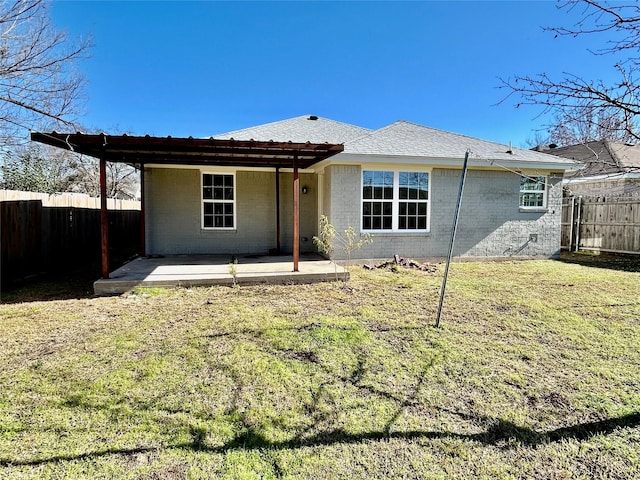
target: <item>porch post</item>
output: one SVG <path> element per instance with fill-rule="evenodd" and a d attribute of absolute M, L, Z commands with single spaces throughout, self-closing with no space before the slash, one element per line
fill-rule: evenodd
<path fill-rule="evenodd" d="M 299 183 L 298 160 L 297 155 L 294 155 L 293 164 L 293 271 L 298 273 L 299 253 Z"/>
<path fill-rule="evenodd" d="M 141 201 L 140 218 L 139 222 L 140 226 L 140 254 L 142 257 L 146 256 L 146 234 L 145 211 L 145 170 L 144 165 L 145 164 L 141 163 L 140 168 L 140 181 Z"/>
<path fill-rule="evenodd" d="M 108 229 L 107 191 L 106 184 L 106 160 L 102 156 L 99 160 L 100 183 L 101 227 L 101 245 L 102 267 L 102 278 L 107 279 L 109 278 L 109 252 Z"/>
<path fill-rule="evenodd" d="M 276 166 L 275 172 L 276 180 L 275 184 L 276 194 L 276 248 L 278 255 L 281 250 L 281 225 L 280 202 L 280 168 Z"/>

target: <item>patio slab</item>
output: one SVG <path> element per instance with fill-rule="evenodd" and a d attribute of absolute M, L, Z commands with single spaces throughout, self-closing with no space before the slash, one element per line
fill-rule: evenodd
<path fill-rule="evenodd" d="M 137 258 L 112 272 L 109 279 L 100 279 L 93 283 L 95 295 L 107 295 L 120 294 L 137 287 L 183 287 L 221 285 L 233 285 L 234 278 L 230 264 L 230 256 L 200 255 L 180 255 L 160 257 L 143 257 Z M 272 284 L 307 283 L 349 279 L 349 273 L 346 269 L 315 254 L 308 254 L 300 255 L 299 272 L 293 272 L 293 260 L 291 256 L 248 255 L 238 255 L 235 267 L 235 282 L 240 285 L 267 283 Z"/>

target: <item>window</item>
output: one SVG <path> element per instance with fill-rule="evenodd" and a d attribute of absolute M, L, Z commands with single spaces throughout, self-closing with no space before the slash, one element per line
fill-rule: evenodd
<path fill-rule="evenodd" d="M 519 206 L 524 209 L 531 208 L 546 208 L 546 177 L 542 176 L 528 177 L 530 176 L 520 176 Z"/>
<path fill-rule="evenodd" d="M 210 174 L 206 173 L 202 175 L 203 228 L 208 229 L 231 229 L 235 228 L 235 178 L 233 174 Z"/>
<path fill-rule="evenodd" d="M 428 231 L 429 174 L 425 172 L 376 171 L 363 171 L 362 182 L 362 231 Z"/>

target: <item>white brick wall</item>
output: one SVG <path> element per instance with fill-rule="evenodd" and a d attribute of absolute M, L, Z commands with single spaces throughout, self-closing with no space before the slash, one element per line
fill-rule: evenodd
<path fill-rule="evenodd" d="M 195 169 L 149 168 L 145 176 L 147 220 L 147 250 L 149 254 L 218 253 L 222 254 L 265 253 L 276 245 L 275 172 L 237 172 L 237 229 L 232 232 L 201 230 L 200 171 Z M 489 256 L 493 257 L 528 256 L 551 257 L 560 252 L 561 177 L 549 177 L 548 212 L 521 212 L 518 205 L 519 177 L 507 171 L 490 171 L 470 170 L 468 174 L 461 210 L 454 254 L 458 256 Z M 354 258 L 387 258 L 395 254 L 416 258 L 446 257 L 460 178 L 460 170 L 434 169 L 431 174 L 431 231 L 426 234 L 375 234 L 373 243 L 354 253 Z M 325 169 L 323 177 L 323 210 L 339 232 L 350 226 L 360 228 L 360 165 L 332 165 Z M 300 195 L 301 207 L 300 224 L 301 252 L 314 251 L 312 238 L 317 232 L 318 207 L 317 202 L 318 177 L 312 174 L 300 174 L 300 185 L 308 187 L 308 194 Z M 292 250 L 292 173 L 281 173 L 281 237 L 283 252 Z M 531 235 L 537 235 L 537 242 L 529 241 Z"/>
<path fill-rule="evenodd" d="M 549 257 L 558 255 L 560 250 L 560 227 L 562 190 L 561 176 L 549 177 L 548 206 L 547 212 L 524 212 L 519 210 L 519 176 L 507 171 L 491 171 L 469 170 L 462 202 L 454 252 L 455 256 L 488 256 L 492 257 L 533 256 Z M 395 254 L 416 258 L 446 257 L 447 253 L 460 178 L 461 170 L 434 169 L 431 174 L 431 209 L 430 232 L 426 234 L 375 234 L 373 243 L 354 253 L 353 258 L 388 258 Z M 328 211 L 330 222 L 341 232 L 350 225 L 358 229 L 360 225 L 360 166 L 329 166 L 325 171 L 325 180 L 330 179 L 332 202 Z M 537 236 L 537 241 L 529 241 L 531 235 Z"/>
<path fill-rule="evenodd" d="M 205 230 L 201 228 L 201 217 L 200 170 L 194 169 L 147 168 L 145 177 L 147 254 L 228 254 L 265 253 L 276 246 L 275 172 L 237 171 L 236 176 L 236 214 L 237 228 L 233 231 Z M 311 174 L 300 174 L 300 186 L 307 186 L 309 193 L 300 197 L 300 224 L 301 252 L 314 251 L 312 239 L 317 229 L 317 190 L 316 177 Z M 292 173 L 281 173 L 280 183 L 281 207 L 281 244 L 283 251 L 292 251 Z"/>

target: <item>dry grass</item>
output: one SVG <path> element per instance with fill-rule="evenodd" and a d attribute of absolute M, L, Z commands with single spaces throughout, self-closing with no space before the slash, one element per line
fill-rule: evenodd
<path fill-rule="evenodd" d="M 550 261 L 454 264 L 440 330 L 433 327 L 441 276 L 405 270 L 366 272 L 354 268 L 348 289 L 337 283 L 302 286 L 269 286 L 138 291 L 118 297 L 19 302 L 18 293 L 0 308 L 0 476 L 11 478 L 623 478 L 640 477 L 640 286 L 634 262 L 613 265 L 632 271 L 602 268 L 597 258 L 577 257 L 584 265 Z"/>

